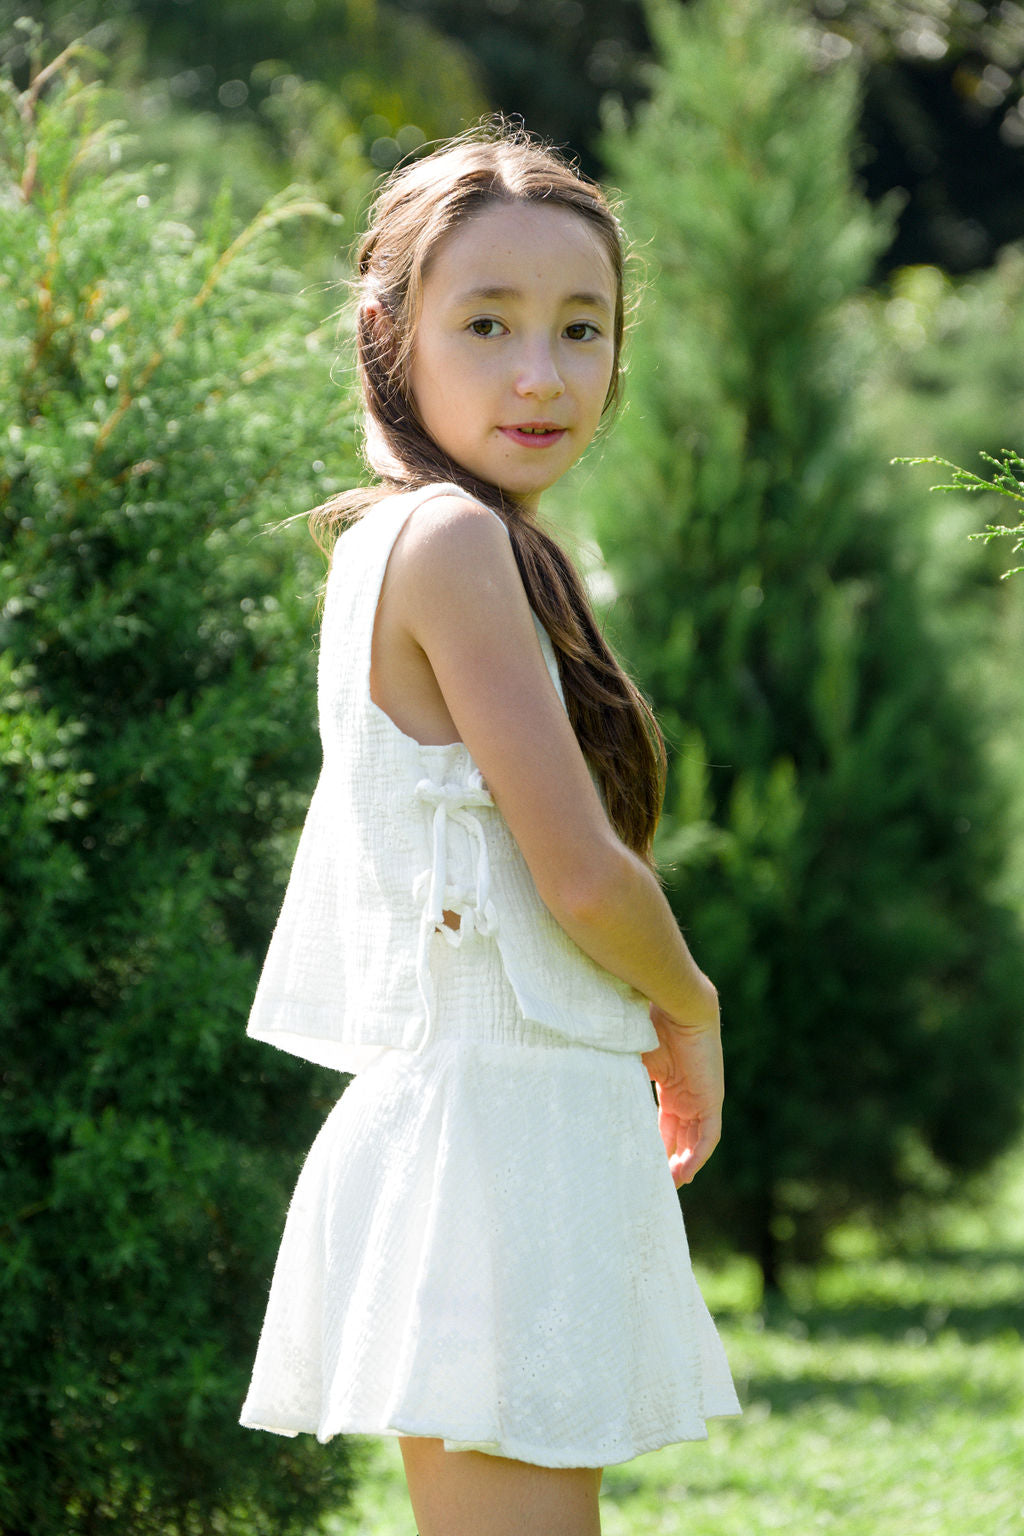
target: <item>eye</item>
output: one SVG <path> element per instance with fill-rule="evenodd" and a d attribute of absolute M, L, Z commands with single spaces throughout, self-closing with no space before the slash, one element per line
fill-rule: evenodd
<path fill-rule="evenodd" d="M 570 341 L 589 341 L 598 337 L 601 333 L 597 325 L 589 321 L 580 321 L 569 324 L 565 330 L 565 334 Z"/>
<path fill-rule="evenodd" d="M 484 317 L 478 317 L 469 322 L 468 328 L 471 333 L 484 339 L 488 339 L 506 332 L 506 328 L 496 319 Z"/>

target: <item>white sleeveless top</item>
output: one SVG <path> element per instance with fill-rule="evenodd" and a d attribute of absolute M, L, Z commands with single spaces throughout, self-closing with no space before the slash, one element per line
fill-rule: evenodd
<path fill-rule="evenodd" d="M 248 1034 L 313 1061 L 347 1072 L 358 1071 L 388 1046 L 415 1050 L 429 1038 L 435 1001 L 430 971 L 431 940 L 439 930 L 450 944 L 493 943 L 524 1017 L 572 1041 L 615 1051 L 644 1052 L 658 1044 L 643 998 L 584 954 L 546 910 L 519 849 L 464 744 L 422 745 L 401 731 L 370 697 L 371 643 L 378 599 L 393 544 L 414 508 L 437 495 L 466 494 L 454 485 L 437 485 L 390 497 L 370 509 L 336 544 L 325 599 L 318 676 L 319 716 L 324 760 L 250 1016 Z M 561 695 L 556 662 L 549 638 L 535 619 L 548 668 Z M 461 916 L 457 931 L 443 924 L 446 909 Z"/>

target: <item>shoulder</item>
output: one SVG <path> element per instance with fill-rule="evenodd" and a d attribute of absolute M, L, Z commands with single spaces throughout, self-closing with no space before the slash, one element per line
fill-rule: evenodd
<path fill-rule="evenodd" d="M 409 542 L 416 544 L 434 544 L 455 545 L 469 539 L 484 549 L 490 542 L 497 548 L 507 547 L 509 540 L 507 529 L 499 516 L 473 497 L 453 489 L 445 489 L 423 499 L 414 509 L 408 518 L 404 531 Z"/>
<path fill-rule="evenodd" d="M 469 581 L 475 584 L 494 582 L 521 585 L 507 529 L 498 515 L 471 497 L 453 490 L 429 497 L 414 508 L 402 528 L 393 551 L 393 577 L 424 583 L 435 592 Z"/>

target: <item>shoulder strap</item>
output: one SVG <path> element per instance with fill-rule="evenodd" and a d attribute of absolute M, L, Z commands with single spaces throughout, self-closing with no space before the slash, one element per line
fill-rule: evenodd
<path fill-rule="evenodd" d="M 333 715 L 369 707 L 369 682 L 373 625 L 387 564 L 401 529 L 417 507 L 441 495 L 466 495 L 459 486 L 441 483 L 390 496 L 372 507 L 337 540 L 326 589 L 320 639 L 319 680 L 322 726 L 324 707 L 330 700 Z"/>

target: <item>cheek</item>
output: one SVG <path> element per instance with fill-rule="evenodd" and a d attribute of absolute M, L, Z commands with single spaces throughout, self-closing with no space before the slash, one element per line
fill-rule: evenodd
<path fill-rule="evenodd" d="M 421 414 L 429 414 L 451 396 L 453 381 L 458 382 L 459 372 L 441 344 L 428 337 L 415 347 L 411 353 L 405 369 L 406 390 L 410 399 Z"/>
<path fill-rule="evenodd" d="M 432 430 L 444 419 L 448 408 L 448 395 L 439 379 L 427 370 L 421 368 L 413 381 L 409 391 L 410 402 L 425 425 Z"/>
<path fill-rule="evenodd" d="M 617 366 L 613 360 L 606 358 L 602 362 L 600 367 L 595 369 L 591 383 L 590 396 L 599 416 L 604 414 L 615 394 L 618 374 Z"/>

